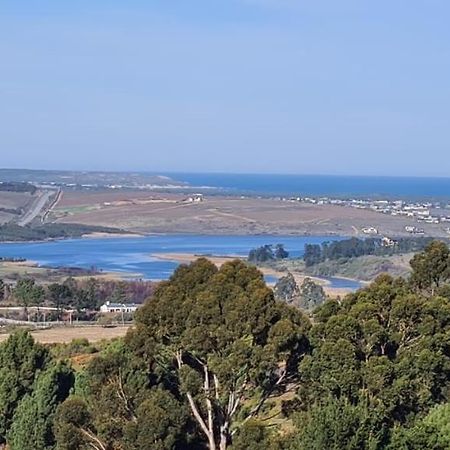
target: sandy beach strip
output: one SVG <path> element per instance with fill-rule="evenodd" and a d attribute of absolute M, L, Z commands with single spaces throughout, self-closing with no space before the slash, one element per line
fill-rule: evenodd
<path fill-rule="evenodd" d="M 144 234 L 127 232 L 121 233 L 96 232 L 91 232 L 93 233 L 88 233 L 81 236 L 84 239 L 103 239 L 124 238 L 142 238 L 146 236 Z"/>
<path fill-rule="evenodd" d="M 246 261 L 246 258 L 237 255 L 231 256 L 221 256 L 186 253 L 153 253 L 151 256 L 160 260 L 171 261 L 177 262 L 181 264 L 188 264 L 200 258 L 206 258 L 219 267 L 225 263 L 238 259 Z M 353 291 L 347 288 L 336 288 L 331 286 L 328 280 L 296 272 L 291 272 L 297 284 L 300 286 L 306 278 L 308 278 L 321 285 L 327 294 L 332 297 L 343 296 Z M 278 271 L 274 269 L 266 267 L 257 267 L 264 275 L 280 278 L 288 274 L 284 271 Z M 275 283 L 268 283 L 269 285 L 273 285 Z"/>

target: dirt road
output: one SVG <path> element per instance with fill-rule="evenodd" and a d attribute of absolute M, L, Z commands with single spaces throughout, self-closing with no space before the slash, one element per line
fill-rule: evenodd
<path fill-rule="evenodd" d="M 18 222 L 17 222 L 19 226 L 25 226 L 32 222 L 41 212 L 51 197 L 55 193 L 52 191 L 40 191 L 37 195 L 36 199 L 33 203 L 31 207 L 21 218 Z"/>

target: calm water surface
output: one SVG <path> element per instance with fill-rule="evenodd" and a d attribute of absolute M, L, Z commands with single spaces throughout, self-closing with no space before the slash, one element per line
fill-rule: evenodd
<path fill-rule="evenodd" d="M 136 274 L 143 279 L 158 280 L 169 278 L 179 264 L 175 261 L 160 260 L 153 255 L 159 253 L 181 253 L 201 255 L 234 256 L 247 256 L 250 249 L 263 245 L 282 243 L 293 257 L 299 257 L 303 255 L 305 243 L 318 244 L 323 242 L 343 239 L 335 236 L 304 237 L 282 236 L 254 236 L 158 235 L 145 237 L 129 238 L 85 239 L 66 240 L 38 243 L 8 243 L 0 244 L 0 257 L 10 257 L 25 258 L 44 266 L 55 267 L 59 266 L 88 268 L 95 267 L 104 271 L 125 272 Z M 337 287 L 348 287 L 356 289 L 359 285 L 345 286 L 341 283 L 355 283 L 331 278 L 331 283 Z M 266 281 L 273 282 L 275 277 L 268 277 Z"/>
<path fill-rule="evenodd" d="M 429 198 L 450 199 L 450 177 L 445 178 L 431 177 L 347 176 L 315 175 L 285 175 L 263 174 L 190 174 L 170 174 L 176 179 L 187 182 L 193 186 L 209 186 L 236 193 L 248 193 L 278 195 L 300 195 L 349 197 L 347 196 L 407 198 L 416 199 Z"/>

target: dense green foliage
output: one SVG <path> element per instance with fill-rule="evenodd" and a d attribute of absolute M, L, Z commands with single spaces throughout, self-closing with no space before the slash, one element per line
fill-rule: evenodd
<path fill-rule="evenodd" d="M 21 332 L 0 345 L 0 438 L 15 450 L 48 449 L 71 450 L 139 450 L 143 449 L 276 450 L 444 450 L 450 448 L 450 257 L 446 244 L 434 242 L 413 260 L 413 275 L 407 280 L 383 275 L 369 286 L 342 299 L 326 301 L 313 312 L 311 321 L 296 308 L 276 300 L 257 269 L 238 261 L 228 262 L 219 269 L 205 259 L 179 268 L 168 282 L 161 283 L 150 300 L 138 313 L 136 326 L 125 339 L 110 343 L 98 355 L 90 355 L 87 363 L 77 371 L 75 384 L 70 366 L 54 359 L 87 349 L 86 341 L 51 353 Z"/>
<path fill-rule="evenodd" d="M 299 303 L 298 306 L 302 309 L 309 311 L 311 311 L 315 309 L 319 306 L 325 301 L 326 297 L 323 287 L 307 277 L 305 278 L 300 287 Z"/>
<path fill-rule="evenodd" d="M 63 364 L 57 363 L 51 366 L 37 377 L 32 393 L 25 396 L 18 406 L 14 416 L 14 420 L 8 435 L 8 442 L 11 450 L 23 450 L 27 449 L 42 450 L 53 448 L 56 443 L 53 431 L 53 422 L 57 406 L 67 398 L 73 385 L 73 374 L 71 370 Z"/>
<path fill-rule="evenodd" d="M 287 302 L 289 304 L 294 304 L 298 299 L 300 295 L 300 290 L 298 285 L 292 273 L 288 272 L 285 276 L 281 277 L 276 283 L 274 287 L 274 295 L 276 300 L 281 301 Z"/>
<path fill-rule="evenodd" d="M 24 332 L 20 332 L 11 336 L 7 341 L 0 346 L 0 444 L 6 442 L 6 436 L 9 435 L 15 414 L 22 401 L 32 394 L 35 384 L 40 373 L 46 369 L 49 363 L 49 356 L 47 350 L 34 342 L 32 337 Z"/>
<path fill-rule="evenodd" d="M 298 285 L 294 277 L 290 272 L 287 275 L 279 279 L 274 288 L 274 295 L 276 299 L 287 303 L 306 311 L 312 311 L 325 301 L 326 297 L 323 287 L 307 277 L 302 282 L 301 286 Z"/>
<path fill-rule="evenodd" d="M 110 347 L 100 356 L 92 360 L 80 378 L 76 393 L 59 407 L 55 424 L 55 431 L 58 443 L 57 448 L 66 450 L 90 448 L 103 449 L 130 449 L 128 450 L 182 448 L 190 438 L 191 426 L 185 405 L 174 395 L 162 385 L 162 377 L 148 368 L 143 360 L 136 358 L 128 346 L 119 343 Z"/>
<path fill-rule="evenodd" d="M 51 223 L 49 224 L 34 226 L 24 226 L 24 227 L 14 224 L 8 224 L 0 225 L 0 241 L 38 241 L 51 239 L 72 238 L 79 238 L 86 234 L 96 232 L 119 233 L 123 231 L 114 228 L 77 224 L 55 223 Z"/>
<path fill-rule="evenodd" d="M 250 250 L 248 257 L 248 261 L 255 264 L 264 263 L 271 261 L 285 259 L 289 257 L 289 253 L 285 250 L 283 244 L 278 244 L 274 247 L 271 245 L 266 245 Z"/>
<path fill-rule="evenodd" d="M 145 361 L 155 358 L 172 374 L 172 380 L 181 396 L 189 405 L 191 413 L 201 430 L 210 449 L 224 448 L 231 443 L 233 431 L 238 430 L 239 426 L 257 415 L 270 395 L 276 390 L 282 389 L 288 381 L 297 377 L 297 362 L 307 350 L 306 334 L 309 322 L 299 312 L 275 301 L 271 290 L 267 288 L 259 271 L 239 261 L 224 264 L 219 270 L 207 260 L 201 259 L 189 267 L 180 267 L 170 281 L 161 285 L 151 302 L 139 311 L 137 328 L 128 338 Z M 251 408 L 244 407 L 249 399 L 255 403 Z"/>
<path fill-rule="evenodd" d="M 43 287 L 35 283 L 33 279 L 26 278 L 18 281 L 14 289 L 14 294 L 19 302 L 24 306 L 27 307 L 35 305 L 39 305 L 43 302 L 44 298 L 45 292 Z"/>
<path fill-rule="evenodd" d="M 352 238 L 339 241 L 325 242 L 321 245 L 317 244 L 305 244 L 304 260 L 307 267 L 329 260 L 337 260 L 342 258 L 346 259 L 370 255 L 379 255 L 377 256 L 400 254 L 422 251 L 434 239 L 426 237 L 411 237 L 409 238 L 401 238 L 396 240 L 394 245 L 383 245 L 383 240 L 380 238 L 370 238 L 364 239 Z"/>

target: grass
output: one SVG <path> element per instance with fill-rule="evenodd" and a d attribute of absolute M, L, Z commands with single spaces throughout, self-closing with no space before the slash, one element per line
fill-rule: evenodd
<path fill-rule="evenodd" d="M 36 341 L 41 343 L 48 344 L 69 343 L 77 339 L 83 338 L 89 341 L 90 344 L 121 337 L 124 337 L 130 326 L 121 326 L 104 328 L 104 327 L 93 325 L 91 326 L 58 327 L 41 330 L 35 330 L 31 333 Z M 0 343 L 8 338 L 9 333 L 0 334 Z"/>
<path fill-rule="evenodd" d="M 327 277 L 334 276 L 359 280 L 364 281 L 372 281 L 382 273 L 388 273 L 393 276 L 398 277 L 408 275 L 410 271 L 409 262 L 413 254 L 409 253 L 408 254 L 388 256 L 376 256 L 370 255 L 347 259 L 331 260 L 320 263 L 310 267 L 306 267 L 303 259 L 288 259 L 265 264 L 264 267 L 268 267 L 281 272 L 287 272 L 287 271 L 305 276 L 322 277 Z"/>
<path fill-rule="evenodd" d="M 383 273 L 387 273 L 395 277 L 407 276 L 410 270 L 408 263 L 411 255 L 393 256 L 364 256 L 348 259 L 342 259 L 320 263 L 313 266 L 307 269 L 307 273 L 316 276 L 337 276 L 367 281 L 372 281 L 378 276 Z"/>

